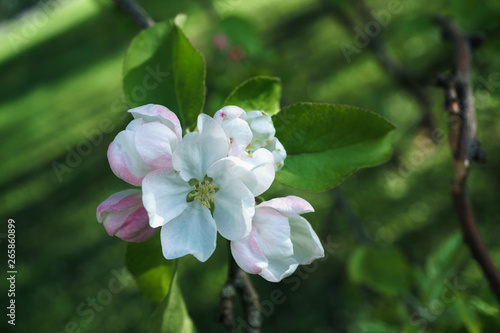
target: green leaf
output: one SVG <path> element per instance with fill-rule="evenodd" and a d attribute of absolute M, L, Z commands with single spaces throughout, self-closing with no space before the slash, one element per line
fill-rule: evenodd
<path fill-rule="evenodd" d="M 138 286 L 144 295 L 154 303 L 160 303 L 168 293 L 175 267 L 176 260 L 168 260 L 163 257 L 159 232 L 153 237 L 145 242 L 137 243 L 129 243 L 127 247 L 125 259 L 127 267 L 133 276 Z"/>
<path fill-rule="evenodd" d="M 123 70 L 123 86 L 125 95 L 132 107 L 148 104 L 159 104 L 165 106 L 177 114 L 184 129 L 191 127 L 195 124 L 197 116 L 202 110 L 205 98 L 205 62 L 202 56 L 187 39 L 180 27 L 170 22 L 162 22 L 140 32 L 131 42 L 125 58 Z"/>
<path fill-rule="evenodd" d="M 463 298 L 456 298 L 456 305 L 460 314 L 459 317 L 467 329 L 467 332 L 472 333 L 481 333 L 481 324 L 478 318 L 477 314 L 475 310 L 468 302 L 466 303 Z"/>
<path fill-rule="evenodd" d="M 500 312 L 497 306 L 495 305 L 491 305 L 478 297 L 472 296 L 470 300 L 470 304 L 472 304 L 478 312 L 488 316 L 499 318 Z"/>
<path fill-rule="evenodd" d="M 382 248 L 371 245 L 369 246 L 361 246 L 356 249 L 349 258 L 348 265 L 348 274 L 352 282 L 365 285 L 381 293 L 391 295 L 401 295 L 408 291 L 410 287 L 410 272 L 406 261 L 401 252 L 394 248 Z"/>
<path fill-rule="evenodd" d="M 188 314 L 177 280 L 177 272 L 175 272 L 172 281 L 168 295 L 153 313 L 149 323 L 149 329 L 151 333 L 194 333 L 196 330 L 192 321 Z"/>
<path fill-rule="evenodd" d="M 280 110 L 281 87 L 281 80 L 275 77 L 261 76 L 257 76 L 245 81 L 232 91 L 224 103 L 224 106 L 231 105 L 235 105 L 240 107 L 247 111 L 260 110 L 264 111 L 270 115 L 276 114 Z"/>
<path fill-rule="evenodd" d="M 459 266 L 469 259 L 467 255 L 467 251 L 463 243 L 463 238 L 461 232 L 456 232 L 445 239 L 428 257 L 426 261 L 426 271 L 428 275 L 434 279 L 440 280 L 444 280 L 446 277 L 454 275 Z"/>
<path fill-rule="evenodd" d="M 392 133 L 394 126 L 382 117 L 374 113 L 350 106 L 306 103 L 298 103 L 285 108 L 272 118 L 277 132 L 276 136 L 285 147 L 287 154 L 283 167 L 276 175 L 276 180 L 282 183 L 299 189 L 320 191 L 334 187 L 359 168 L 377 165 L 387 160 L 392 155 Z"/>

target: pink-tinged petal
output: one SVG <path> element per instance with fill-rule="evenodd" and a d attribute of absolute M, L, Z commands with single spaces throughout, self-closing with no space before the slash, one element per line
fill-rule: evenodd
<path fill-rule="evenodd" d="M 109 146 L 107 154 L 111 169 L 116 176 L 133 185 L 140 186 L 144 176 L 152 170 L 142 159 L 137 150 L 135 144 L 135 131 L 125 130 L 120 132 Z"/>
<path fill-rule="evenodd" d="M 215 223 L 208 209 L 196 202 L 190 202 L 181 214 L 162 227 L 161 234 L 161 239 L 163 255 L 167 259 L 175 259 L 190 254 L 194 255 L 197 259 L 203 262 L 207 260 L 215 250 L 217 233 Z"/>
<path fill-rule="evenodd" d="M 129 214 L 125 220 L 122 226 L 115 234 L 118 237 L 123 240 L 131 242 L 142 242 L 152 237 L 159 229 L 151 228 L 149 224 L 149 220 L 147 212 L 144 207 L 140 207 L 134 211 Z"/>
<path fill-rule="evenodd" d="M 269 207 L 274 209 L 281 213 L 285 216 L 289 217 L 301 214 L 310 212 L 314 212 L 314 208 L 305 200 L 299 197 L 295 196 L 286 196 L 288 197 L 277 198 L 266 201 L 261 203 L 256 207 Z"/>
<path fill-rule="evenodd" d="M 99 222 L 103 222 L 103 214 L 106 214 L 110 212 L 117 212 L 125 210 L 138 205 L 142 205 L 142 191 L 135 189 L 131 189 L 122 191 L 113 194 L 105 200 L 97 207 L 96 214 L 97 219 Z"/>
<path fill-rule="evenodd" d="M 213 118 L 217 123 L 221 124 L 226 121 L 235 119 L 240 118 L 244 120 L 246 119 L 246 112 L 242 108 L 235 106 L 226 106 L 216 112 Z"/>
<path fill-rule="evenodd" d="M 158 121 L 163 124 L 170 128 L 177 135 L 179 142 L 182 138 L 182 129 L 178 118 L 175 113 L 171 111 L 167 108 L 161 105 L 151 104 L 138 107 L 128 110 L 136 120 L 140 118 L 147 122 L 153 122 Z"/>
<path fill-rule="evenodd" d="M 165 170 L 156 170 L 149 173 L 144 179 L 142 185 L 143 196 L 142 199 L 144 206 L 148 213 L 150 226 L 154 228 L 164 225 L 182 213 L 187 206 L 186 198 L 188 194 L 193 189 L 173 171 L 169 172 Z"/>
<path fill-rule="evenodd" d="M 290 257 L 293 253 L 293 247 L 291 239 L 290 226 L 288 222 L 288 219 L 278 212 L 270 208 L 256 208 L 252 223 L 257 232 L 256 238 L 260 248 L 264 255 L 269 259 L 277 259 Z"/>
<path fill-rule="evenodd" d="M 247 122 L 240 118 L 229 121 L 222 122 L 222 128 L 230 142 L 230 146 L 229 155 L 239 157 L 245 150 L 250 143 L 253 135 L 251 130 Z"/>
<path fill-rule="evenodd" d="M 260 274 L 262 277 L 271 282 L 279 282 L 283 279 L 291 275 L 298 267 L 298 263 L 292 258 L 285 258 L 281 259 L 269 259 L 268 265 Z"/>
<path fill-rule="evenodd" d="M 207 173 L 208 168 L 217 161 L 227 156 L 229 149 L 229 141 L 226 136 L 220 125 L 215 122 L 212 118 L 204 114 L 198 116 L 198 123 L 199 133 L 188 133 L 178 145 L 173 154 L 173 161 L 174 169 L 179 171 L 181 178 L 187 181 L 194 178 L 201 181 Z"/>
<path fill-rule="evenodd" d="M 140 190 L 126 190 L 114 194 L 104 201 L 97 209 L 96 213 L 98 221 L 102 222 L 108 234 L 112 236 L 114 235 L 126 241 L 133 242 L 141 242 L 147 240 L 157 231 L 149 226 L 149 219 L 146 211 L 142 205 L 142 195 Z"/>
<path fill-rule="evenodd" d="M 247 237 L 236 241 L 231 241 L 231 252 L 235 260 L 239 267 L 248 273 L 253 274 L 259 274 L 263 269 L 267 267 L 267 260 L 260 249 L 256 239 L 256 235 L 257 231 L 253 227 L 250 233 Z"/>
<path fill-rule="evenodd" d="M 291 237 L 294 249 L 293 258 L 300 264 L 309 264 L 316 259 L 324 257 L 324 250 L 320 241 L 317 235 L 312 228 L 309 222 L 302 217 L 298 216 L 289 219 L 291 231 Z"/>
<path fill-rule="evenodd" d="M 136 148 L 138 153 L 142 159 L 151 169 L 155 170 L 160 169 L 171 170 L 173 169 L 172 158 L 172 152 L 177 145 L 178 140 L 176 134 L 171 129 L 159 122 L 153 122 L 151 123 L 146 123 L 136 130 L 135 139 Z"/>
<path fill-rule="evenodd" d="M 223 237 L 229 240 L 238 240 L 248 235 L 251 229 L 251 220 L 254 213 L 254 206 L 255 200 L 253 195 L 242 182 L 236 179 L 230 186 L 221 187 L 214 197 L 214 209 L 213 216 L 219 232 Z"/>

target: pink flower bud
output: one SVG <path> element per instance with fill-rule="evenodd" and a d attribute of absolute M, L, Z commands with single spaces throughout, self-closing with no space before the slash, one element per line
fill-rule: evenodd
<path fill-rule="evenodd" d="M 131 189 L 118 192 L 112 195 L 100 204 L 97 209 L 96 214 L 98 222 L 102 223 L 110 236 L 116 236 L 123 240 L 131 242 L 141 242 L 150 238 L 157 230 L 150 227 L 148 215 L 142 203 L 142 192 L 139 190 Z"/>

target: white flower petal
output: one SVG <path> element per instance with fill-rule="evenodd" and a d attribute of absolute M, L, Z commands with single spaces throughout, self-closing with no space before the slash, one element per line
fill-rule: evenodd
<path fill-rule="evenodd" d="M 254 213 L 254 206 L 255 200 L 253 195 L 241 181 L 236 179 L 228 186 L 221 187 L 214 197 L 214 209 L 213 216 L 220 234 L 225 238 L 229 240 L 235 240 L 240 239 L 248 235 L 251 229 L 251 220 Z"/>
<path fill-rule="evenodd" d="M 190 202 L 181 214 L 162 227 L 161 232 L 161 239 L 163 255 L 167 259 L 175 259 L 190 254 L 194 255 L 197 259 L 203 262 L 207 260 L 215 250 L 217 233 L 215 223 L 211 215 L 209 210 L 205 207 L 195 202 Z"/>
<path fill-rule="evenodd" d="M 246 167 L 248 172 L 242 179 L 242 180 L 252 192 L 256 196 L 260 195 L 270 187 L 275 177 L 274 158 L 271 152 L 265 149 L 259 149 L 250 154 L 243 154 L 241 157 L 242 161 L 247 163 Z"/>
<path fill-rule="evenodd" d="M 253 133 L 253 137 L 250 149 L 250 151 L 263 147 L 270 143 L 276 132 L 271 118 L 268 114 L 262 111 L 252 111 L 247 113 L 247 120 Z"/>
<path fill-rule="evenodd" d="M 300 216 L 296 216 L 289 219 L 291 231 L 291 237 L 294 251 L 293 258 L 300 264 L 309 264 L 316 259 L 324 257 L 324 250 L 318 237 L 307 220 Z"/>
<path fill-rule="evenodd" d="M 138 107 L 128 110 L 132 115 L 136 119 L 142 119 L 146 122 L 153 122 L 158 121 L 163 124 L 170 128 L 177 136 L 180 141 L 182 138 L 182 131 L 180 123 L 178 117 L 171 111 L 167 108 L 161 105 L 151 104 Z"/>
<path fill-rule="evenodd" d="M 141 125 L 145 123 L 143 119 L 134 119 L 127 125 L 126 130 L 132 131 L 136 131 Z"/>
<path fill-rule="evenodd" d="M 262 277 L 271 282 L 279 282 L 283 279 L 291 275 L 298 267 L 298 263 L 292 258 L 285 258 L 281 259 L 268 259 L 268 265 L 260 274 Z"/>
<path fill-rule="evenodd" d="M 284 164 L 284 160 L 286 159 L 286 151 L 282 144 L 280 142 L 276 137 L 274 137 L 269 144 L 263 147 L 264 148 L 268 150 L 273 154 L 274 160 L 275 170 L 276 172 L 282 168 Z"/>
<path fill-rule="evenodd" d="M 285 258 L 290 257 L 293 253 L 293 247 L 291 237 L 290 226 L 288 222 L 288 219 L 278 212 L 270 208 L 257 208 L 255 212 L 252 222 L 257 231 L 256 236 L 257 241 L 262 252 L 268 259 Z"/>
<path fill-rule="evenodd" d="M 231 252 L 235 260 L 239 267 L 248 273 L 253 274 L 259 274 L 263 269 L 267 267 L 267 260 L 260 249 L 256 239 L 256 234 L 257 232 L 255 228 L 252 228 L 250 234 L 242 239 L 231 242 Z"/>
<path fill-rule="evenodd" d="M 143 197 L 143 203 L 148 213 L 151 227 L 155 228 L 164 225 L 182 213 L 187 206 L 186 196 L 192 190 L 191 186 L 183 180 L 173 171 L 169 172 L 165 170 L 156 170 L 148 174 L 144 179 L 142 183 Z"/>
<path fill-rule="evenodd" d="M 162 169 L 172 170 L 172 152 L 177 145 L 177 136 L 170 128 L 158 122 L 154 122 L 150 123 L 145 123 L 136 130 L 135 140 L 136 148 L 143 161 L 153 170 Z"/>
<path fill-rule="evenodd" d="M 206 174 L 209 167 L 222 158 L 227 156 L 229 149 L 229 141 L 226 136 L 220 125 L 215 122 L 212 118 L 204 114 L 198 115 L 198 123 L 199 133 L 190 133 L 184 136 L 184 137 L 175 150 L 173 156 L 173 161 L 174 169 L 180 172 L 181 177 L 187 181 L 193 178 L 197 179 L 201 181 Z"/>
<path fill-rule="evenodd" d="M 250 143 L 253 135 L 251 130 L 247 122 L 242 119 L 238 118 L 230 121 L 224 121 L 222 124 L 222 128 L 226 134 L 227 138 L 229 139 L 230 145 L 229 155 L 239 157 L 245 150 Z"/>
<path fill-rule="evenodd" d="M 107 154 L 111 169 L 116 176 L 133 185 L 140 186 L 144 176 L 152 170 L 142 159 L 137 151 L 135 143 L 135 131 L 129 130 L 125 130 L 120 132 L 109 146 Z"/>

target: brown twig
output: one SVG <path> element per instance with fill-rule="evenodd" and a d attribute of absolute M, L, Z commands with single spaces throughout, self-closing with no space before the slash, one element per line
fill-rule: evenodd
<path fill-rule="evenodd" d="M 470 80 L 471 48 L 480 44 L 465 35 L 455 26 L 451 20 L 436 16 L 435 21 L 441 28 L 444 37 L 454 43 L 455 65 L 453 73 L 447 77 L 438 77 L 436 81 L 437 85 L 445 89 L 445 107 L 449 115 L 449 139 L 454 161 L 454 178 L 452 190 L 452 197 L 461 222 L 463 237 L 473 256 L 480 266 L 499 302 L 500 302 L 500 274 L 493 261 L 479 234 L 472 208 L 466 194 L 466 184 L 471 160 L 482 162 L 486 162 L 486 156 L 480 145 L 477 135 L 477 131 L 474 102 Z"/>
<path fill-rule="evenodd" d="M 236 292 L 240 297 L 240 298 L 245 316 L 246 330 L 249 333 L 259 333 L 261 328 L 262 320 L 258 295 L 255 290 L 248 276 L 236 263 L 229 249 L 229 257 L 228 278 L 221 291 L 221 303 L 219 312 L 218 321 L 222 323 L 228 333 L 232 333 L 236 332 L 233 311 L 233 303 Z"/>
<path fill-rule="evenodd" d="M 133 22 L 141 29 L 145 29 L 154 25 L 155 23 L 153 19 L 149 15 L 138 3 L 133 0 L 113 0 L 119 9 L 120 8 L 124 13 L 128 15 Z"/>

